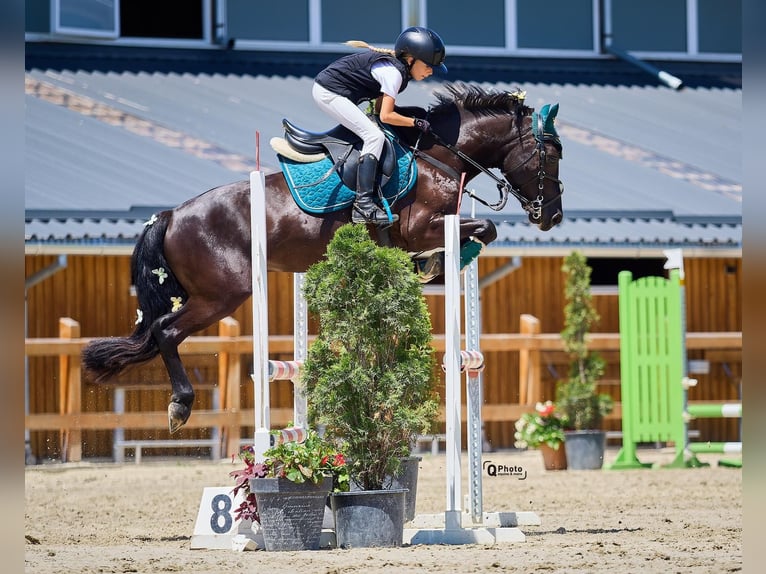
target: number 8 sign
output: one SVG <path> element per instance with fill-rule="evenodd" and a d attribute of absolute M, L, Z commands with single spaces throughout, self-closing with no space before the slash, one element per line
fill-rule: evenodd
<path fill-rule="evenodd" d="M 191 549 L 232 549 L 232 537 L 242 534 L 254 539 L 254 534 L 251 528 L 250 521 L 235 520 L 234 512 L 244 499 L 240 491 L 234 499 L 231 487 L 204 487 L 202 496 L 191 542 Z"/>

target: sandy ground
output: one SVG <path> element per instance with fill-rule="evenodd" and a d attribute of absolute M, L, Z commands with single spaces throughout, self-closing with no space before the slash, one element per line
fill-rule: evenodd
<path fill-rule="evenodd" d="M 88 463 L 39 465 L 25 468 L 25 571 L 32 573 L 229 573 L 260 572 L 340 574 L 346 572 L 573 572 L 680 572 L 718 573 L 742 571 L 742 469 L 719 467 L 715 456 L 703 457 L 712 466 L 699 469 L 652 469 L 629 471 L 545 471 L 538 451 L 484 454 L 484 460 L 500 465 L 520 466 L 528 473 L 525 480 L 510 476 L 482 476 L 484 511 L 532 511 L 539 515 L 542 525 L 521 527 L 527 541 L 491 545 L 425 545 L 386 549 L 342 549 L 296 552 L 190 550 L 190 542 L 204 486 L 230 486 L 229 470 L 239 467 L 227 461 L 189 460 L 153 461 L 146 456 L 141 464 Z M 417 514 L 444 513 L 446 497 L 445 455 L 423 454 L 418 483 Z M 642 461 L 670 462 L 670 451 L 641 450 Z M 607 462 L 614 458 L 617 449 L 608 449 Z"/>

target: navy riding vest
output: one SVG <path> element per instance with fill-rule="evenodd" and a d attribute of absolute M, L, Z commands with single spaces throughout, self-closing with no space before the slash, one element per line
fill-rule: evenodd
<path fill-rule="evenodd" d="M 381 95 L 381 84 L 372 76 L 371 68 L 374 63 L 383 60 L 391 63 L 399 70 L 403 79 L 399 92 L 401 93 L 406 87 L 410 77 L 409 72 L 405 64 L 391 55 L 369 50 L 367 51 L 344 56 L 329 65 L 316 76 L 315 81 L 331 92 L 344 96 L 356 104 L 376 98 Z"/>

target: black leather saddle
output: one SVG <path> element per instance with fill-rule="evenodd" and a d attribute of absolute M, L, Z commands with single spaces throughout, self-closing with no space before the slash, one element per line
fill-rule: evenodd
<path fill-rule="evenodd" d="M 285 139 L 290 146 L 297 151 L 304 154 L 327 154 L 331 158 L 336 169 L 344 184 L 351 189 L 357 190 L 357 171 L 362 145 L 361 139 L 345 126 L 338 125 L 326 132 L 311 132 L 298 127 L 284 118 L 282 122 L 285 132 Z M 397 168 L 397 160 L 392 138 L 387 135 L 379 164 L 380 186 L 383 188 Z"/>

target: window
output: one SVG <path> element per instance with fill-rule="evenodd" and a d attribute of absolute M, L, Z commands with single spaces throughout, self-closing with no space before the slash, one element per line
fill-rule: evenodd
<path fill-rule="evenodd" d="M 120 24 L 118 16 L 120 7 L 119 0 L 55 0 L 53 11 L 54 22 L 53 31 L 57 33 L 88 36 L 114 38 L 118 36 Z"/>

